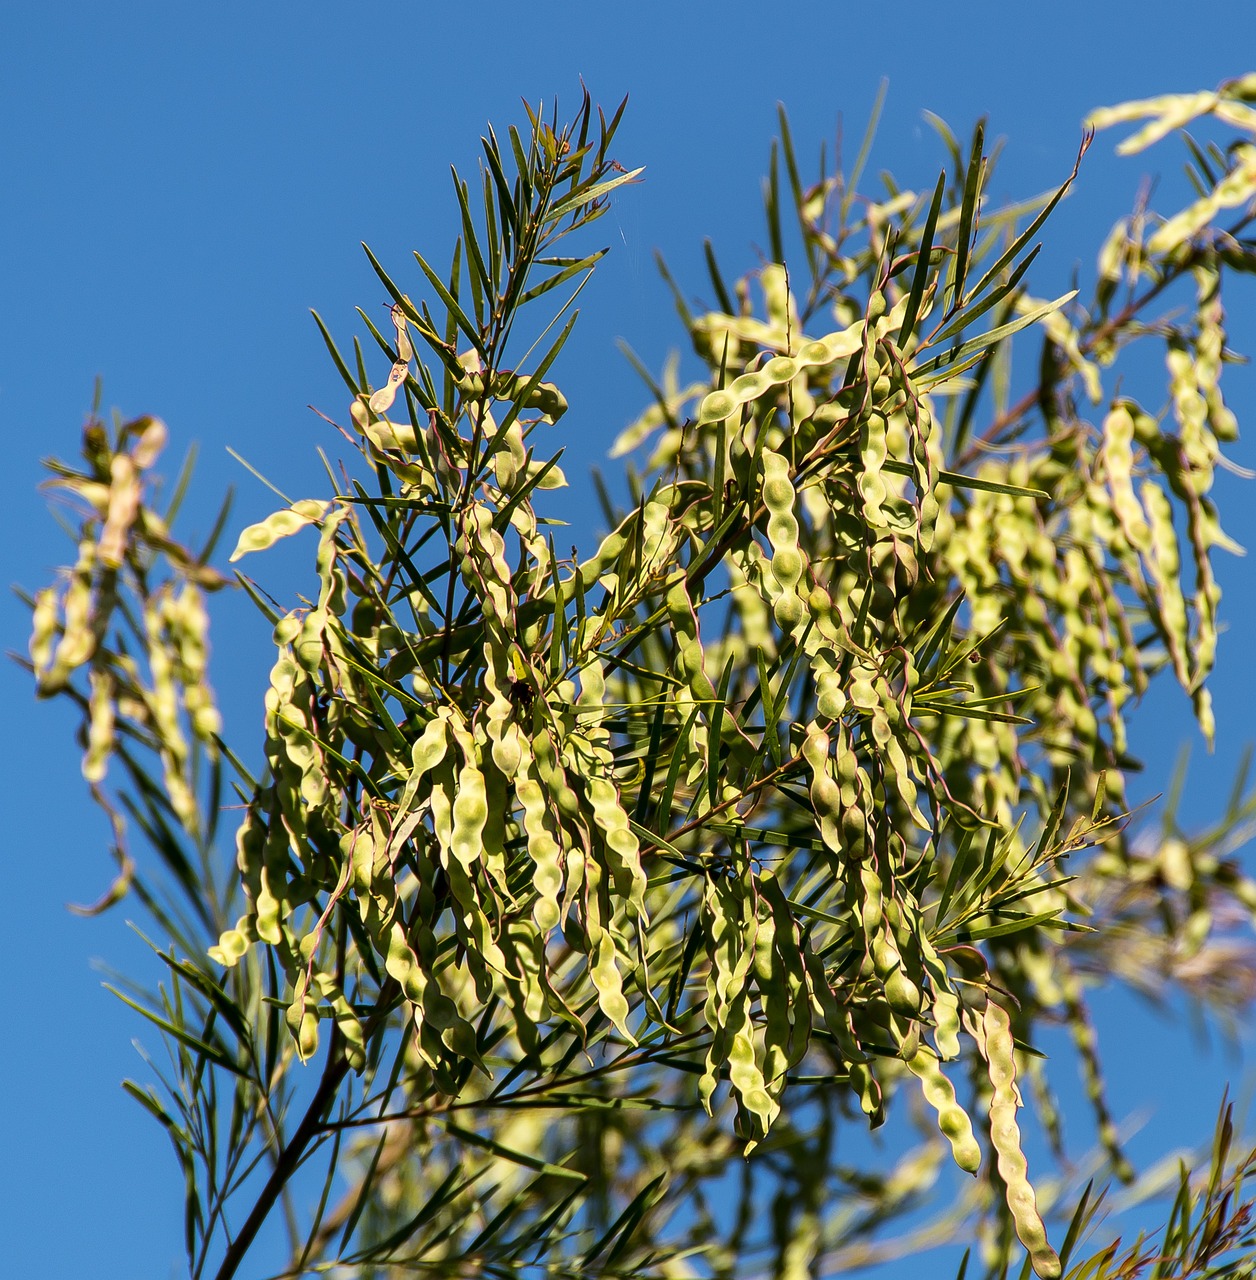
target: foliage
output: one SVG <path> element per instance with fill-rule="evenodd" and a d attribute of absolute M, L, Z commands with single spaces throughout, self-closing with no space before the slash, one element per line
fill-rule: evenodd
<path fill-rule="evenodd" d="M 602 253 L 565 248 L 632 179 L 611 155 L 617 125 L 584 101 L 571 125 L 529 109 L 527 129 L 487 135 L 479 180 L 454 182 L 463 227 L 447 273 L 416 254 L 424 303 L 369 259 L 392 300 L 389 325 L 345 356 L 317 321 L 352 400 L 329 497 L 298 500 L 240 534 L 233 561 L 310 527 L 318 535 L 311 595 L 287 609 L 237 575 L 275 630 L 260 774 L 224 744 L 207 673 L 206 593 L 227 583 L 209 561 L 169 531 L 185 482 L 160 516 L 150 478 L 166 432 L 157 420 L 87 424 L 81 469 L 50 461 L 53 488 L 81 506 L 77 564 L 35 597 L 31 664 L 41 695 L 69 697 L 83 712 L 84 773 L 112 820 L 121 872 L 103 907 L 133 890 L 150 913 L 169 978 L 158 993 L 122 993 L 167 1039 L 169 1068 L 128 1089 L 168 1131 L 186 1181 L 186 1243 L 192 1275 L 236 1276 L 277 1207 L 288 1224 L 290 1262 L 279 1274 L 763 1275 L 826 1274 L 941 1240 L 975 1239 L 991 1275 L 1025 1264 L 1047 1278 L 1068 1268 L 1101 1198 L 1029 1175 L 1016 1113 L 1026 1100 L 1066 1170 L 1055 1094 L 1034 1041 L 1051 1024 L 1068 1025 L 1089 1083 L 1107 1175 L 1131 1179 L 1106 1102 L 1086 991 L 1105 979 L 1186 991 L 1222 1016 L 1244 1010 L 1256 970 L 1244 933 L 1256 895 L 1232 854 L 1256 807 L 1243 790 L 1213 831 L 1130 837 L 1126 714 L 1158 673 L 1181 684 L 1207 737 L 1219 599 L 1212 553 L 1229 548 L 1209 491 L 1237 424 L 1222 395 L 1225 281 L 1255 268 L 1256 77 L 1217 91 L 1099 111 L 1094 126 L 1150 120 L 1122 149 L 1138 150 L 1200 115 L 1239 131 L 1229 150 L 1186 139 L 1199 201 L 1168 219 L 1141 205 L 1104 242 L 1093 300 L 1028 294 L 1034 239 L 1078 172 L 1046 197 L 992 210 L 983 126 L 965 148 L 936 121 L 952 165 L 931 190 L 861 191 L 867 140 L 852 169 L 803 181 L 784 116 L 765 187 L 768 245 L 759 268 L 730 283 L 707 246 L 713 309 L 698 313 L 674 290 L 698 373 L 684 385 L 673 361 L 615 452 L 647 451 L 595 552 L 566 555 L 548 494 L 567 483 L 547 435 L 569 406 L 549 375 L 576 318 L 571 305 Z M 1243 1274 L 1252 1239 L 1226 1111 L 1203 1184 L 1186 1173 L 1160 1243 L 1104 1244 L 1069 1275 Z M 919 1126 L 919 1142 L 891 1169 L 838 1156 L 838 1138 L 893 1114 Z M 1133 400 L 1120 380 L 1132 345 L 1158 347 L 1171 382 L 1168 411 Z M 966 1191 L 921 1223 L 947 1159 L 972 1176 Z M 216 851 L 231 786 L 240 800 L 233 868 Z M 1013 373 L 1012 350 L 1036 345 L 1033 377 Z M 128 822 L 158 858 L 132 858 Z"/>

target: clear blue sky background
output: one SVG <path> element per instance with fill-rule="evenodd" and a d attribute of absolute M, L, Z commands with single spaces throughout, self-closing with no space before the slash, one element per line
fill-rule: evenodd
<path fill-rule="evenodd" d="M 1065 176 L 1089 108 L 1153 93 L 1204 88 L 1256 67 L 1256 7 L 1246 0 L 1209 4 L 987 3 L 798 6 L 647 0 L 622 5 L 504 4 L 56 3 L 0 9 L 0 419 L 7 459 L 2 579 L 36 588 L 69 553 L 35 492 L 42 454 L 71 454 L 98 374 L 109 406 L 167 419 L 175 458 L 194 440 L 203 446 L 192 529 L 228 482 L 239 486 L 235 528 L 270 511 L 274 500 L 224 453 L 231 444 L 296 497 L 323 493 L 314 446 L 335 444 L 307 403 L 343 416 L 344 395 L 307 312 L 315 306 L 343 339 L 357 331 L 354 304 L 376 312 L 384 296 L 357 245 L 363 239 L 404 279 L 416 277 L 411 248 L 446 259 L 454 231 L 448 164 L 473 169 L 483 123 L 519 120 L 519 97 L 576 100 L 579 74 L 607 107 L 631 93 L 618 156 L 648 173 L 599 226 L 613 251 L 584 297 L 584 315 L 558 376 L 573 406 L 562 425 L 567 475 L 579 480 L 646 400 L 613 343 L 623 337 L 656 369 L 679 337 L 651 253 L 661 248 L 684 283 L 701 291 L 701 238 L 711 236 L 730 270 L 749 268 L 761 232 L 759 186 L 779 99 L 786 103 L 804 156 L 845 117 L 848 135 L 860 132 L 883 76 L 891 85 L 874 161 L 914 187 L 930 186 L 944 157 L 920 110 L 934 110 L 962 133 L 983 113 L 1008 143 L 993 195 L 1030 196 Z M 9 978 L 0 1066 L 0 1269 L 12 1276 L 124 1278 L 181 1275 L 181 1187 L 165 1138 L 117 1086 L 144 1069 L 129 1040 L 156 1041 L 101 985 L 92 960 L 150 973 L 121 911 L 94 922 L 69 917 L 63 904 L 94 899 L 110 878 L 104 823 L 87 801 L 65 715 L 34 703 L 24 675 L 0 665 L 0 772 L 8 816 L 2 915 Z M 1226 1078 L 1241 1079 L 1243 1062 L 1194 1051 L 1189 1031 L 1122 1000 L 1105 1001 L 1102 1027 L 1118 1109 L 1152 1116 L 1133 1148 L 1143 1158 L 1204 1135 Z M 1226 622 L 1216 687 L 1220 728 L 1215 758 L 1197 748 L 1186 812 L 1200 821 L 1218 808 L 1251 727 L 1254 565 L 1232 560 L 1221 565 Z M 1101 134 L 1033 276 L 1035 293 L 1060 294 L 1131 200 L 1143 172 L 1163 170 L 1167 190 L 1180 187 L 1174 149 L 1121 161 Z M 235 741 L 254 742 L 266 669 L 266 630 L 243 603 L 227 602 L 216 624 L 215 677 Z M 1150 760 L 1140 793 L 1160 790 L 1191 721 L 1171 690 L 1138 713 L 1134 746 Z M 1240 367 L 1225 375 L 1245 432 L 1235 460 L 1256 465 L 1256 373 Z M 1256 546 L 1256 489 L 1228 482 L 1220 494 L 1230 533 Z M 1232 308 L 1233 345 L 1256 352 L 1256 284 Z M 25 649 L 25 611 L 10 598 L 0 608 L 4 648 Z M 571 490 L 574 530 L 587 542 L 597 518 L 582 483 Z"/>

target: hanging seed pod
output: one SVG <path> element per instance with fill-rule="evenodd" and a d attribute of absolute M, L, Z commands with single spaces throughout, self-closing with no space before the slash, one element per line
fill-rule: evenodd
<path fill-rule="evenodd" d="M 983 1020 L 985 1051 L 993 1094 L 990 1106 L 990 1130 L 997 1157 L 999 1173 L 1005 1185 L 1007 1203 L 1018 1237 L 1029 1254 L 1035 1273 L 1044 1280 L 1054 1280 L 1061 1275 L 1062 1267 L 1058 1256 L 1048 1243 L 1045 1227 L 1037 1210 L 1035 1195 L 1027 1175 L 1027 1162 L 1020 1145 L 1020 1132 L 1014 1115 L 1021 1101 L 1016 1086 L 1014 1048 L 1010 1020 L 1005 1010 L 993 1000 L 988 999 Z"/>
<path fill-rule="evenodd" d="M 920 1082 L 925 1099 L 937 1114 L 939 1128 L 950 1144 L 956 1164 L 967 1172 L 976 1175 L 980 1169 L 982 1154 L 974 1134 L 969 1116 L 957 1100 L 954 1087 L 942 1071 L 937 1058 L 925 1047 L 906 1060 L 908 1067 Z"/>

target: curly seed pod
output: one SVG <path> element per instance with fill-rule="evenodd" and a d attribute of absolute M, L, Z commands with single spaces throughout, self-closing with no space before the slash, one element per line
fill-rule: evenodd
<path fill-rule="evenodd" d="M 90 783 L 97 784 L 104 779 L 115 740 L 115 683 L 112 675 L 106 668 L 97 668 L 90 672 L 89 722 L 87 747 L 82 764 L 83 777 Z"/>
<path fill-rule="evenodd" d="M 100 565 L 109 569 L 118 569 L 124 561 L 131 530 L 140 511 L 142 488 L 139 478 L 139 470 L 134 459 L 126 453 L 118 453 L 111 459 L 109 497 L 106 517 L 100 538 L 98 553 Z"/>
<path fill-rule="evenodd" d="M 517 417 L 506 430 L 492 456 L 492 466 L 497 485 L 505 494 L 513 491 L 521 475 L 525 475 L 527 456 L 522 423 Z"/>
<path fill-rule="evenodd" d="M 62 604 L 62 635 L 56 645 L 46 674 L 41 682 L 40 691 L 45 696 L 64 688 L 73 672 L 91 659 L 97 648 L 97 630 L 93 616 L 93 584 L 97 560 L 96 545 L 89 536 L 80 540 L 78 559 L 72 571 Z"/>
<path fill-rule="evenodd" d="M 55 640 L 60 629 L 60 613 L 58 593 L 55 587 L 50 586 L 40 590 L 34 598 L 32 613 L 32 631 L 29 648 L 32 664 L 42 693 L 46 692 L 43 686 L 45 674 L 52 663 Z"/>
<path fill-rule="evenodd" d="M 455 797 L 452 810 L 453 824 L 448 851 L 461 865 L 464 871 L 470 872 L 480 860 L 483 850 L 482 838 L 488 815 L 488 805 L 484 775 L 474 755 L 468 755 L 458 770 Z"/>
<path fill-rule="evenodd" d="M 635 575 L 640 579 L 645 579 L 674 564 L 676 546 L 679 542 L 679 531 L 668 504 L 656 499 L 646 503 L 641 514 L 642 539 L 641 560 Z"/>
<path fill-rule="evenodd" d="M 537 895 L 532 914 L 532 918 L 543 935 L 548 935 L 560 921 L 560 898 L 564 876 L 564 851 L 552 828 L 552 822 L 545 803 L 545 789 L 537 773 L 536 763 L 526 742 L 523 749 L 520 769 L 515 778 L 515 791 L 523 810 L 523 824 L 529 855 L 533 864 L 532 883 Z"/>
<path fill-rule="evenodd" d="M 886 519 L 882 507 L 890 494 L 883 475 L 883 468 L 888 456 L 887 419 L 881 411 L 874 408 L 864 414 L 860 423 L 860 455 L 862 467 L 857 481 L 858 489 L 863 501 L 863 517 L 869 529 L 878 530 L 885 527 Z"/>
<path fill-rule="evenodd" d="M 802 1059 L 810 1039 L 811 1023 L 806 976 L 792 913 L 784 892 L 771 872 L 764 871 L 756 880 L 762 903 L 754 943 L 754 970 L 765 1020 L 763 1032 L 764 1063 L 763 1070 L 768 1090 L 775 1099 L 784 1091 L 786 1073 Z"/>
<path fill-rule="evenodd" d="M 538 382 L 524 398 L 524 391 L 529 379 L 521 374 L 502 372 L 497 375 L 490 388 L 486 386 L 486 380 L 481 372 L 473 372 L 457 381 L 458 388 L 466 397 L 480 399 L 488 395 L 495 399 L 519 402 L 522 408 L 539 410 L 541 420 L 552 425 L 567 411 L 568 403 L 560 389 L 554 383 Z"/>
<path fill-rule="evenodd" d="M 390 309 L 390 316 L 395 329 L 396 337 L 396 345 L 398 360 L 407 363 L 414 358 L 414 349 L 408 334 L 408 321 L 404 307 L 399 303 L 393 303 Z"/>
<path fill-rule="evenodd" d="M 1134 417 L 1128 402 L 1118 401 L 1105 418 L 1103 426 L 1104 444 L 1104 458 L 1113 507 L 1123 532 L 1131 547 L 1145 554 L 1151 550 L 1151 538 L 1142 507 L 1135 494 L 1132 482 L 1133 460 Z"/>
<path fill-rule="evenodd" d="M 585 778 L 585 791 L 593 816 L 593 829 L 600 833 L 617 894 L 642 921 L 646 919 L 645 893 L 647 880 L 641 864 L 639 842 L 631 829 L 628 815 L 623 806 L 618 789 L 607 777 L 593 775 Z"/>
<path fill-rule="evenodd" d="M 309 974 L 302 969 L 297 975 L 292 997 L 285 1014 L 285 1020 L 296 1044 L 299 1058 L 303 1063 L 308 1061 L 317 1053 L 319 1043 L 317 999 L 309 990 Z"/>
<path fill-rule="evenodd" d="M 180 721 L 180 699 L 174 664 L 163 616 L 163 597 L 157 596 L 146 601 L 143 616 L 152 686 L 145 699 L 159 740 L 159 754 L 163 765 L 164 777 L 172 809 L 189 832 L 195 832 L 199 825 L 199 807 L 188 777 L 189 751 Z"/>
<path fill-rule="evenodd" d="M 1241 143 L 1234 148 L 1234 165 L 1220 180 L 1214 189 L 1165 222 L 1147 241 L 1147 251 L 1154 255 L 1167 255 L 1184 244 L 1217 216 L 1222 209 L 1238 207 L 1247 203 L 1256 195 L 1256 145 Z M 1170 113 L 1166 113 L 1161 119 L 1148 126 L 1135 137 L 1140 139 L 1162 125 Z M 1122 146 L 1128 146 L 1136 140 L 1129 139 Z M 1170 131 L 1176 125 L 1169 125 L 1165 132 Z M 1188 119 L 1200 112 L 1194 112 Z"/>
<path fill-rule="evenodd" d="M 452 712 L 448 706 L 442 706 L 414 740 L 410 748 L 411 766 L 409 776 L 398 802 L 398 815 L 408 814 L 414 804 L 426 776 L 438 766 L 445 757 L 450 743 L 449 722 Z"/>
<path fill-rule="evenodd" d="M 754 907 L 746 898 L 746 886 L 737 878 L 717 883 L 708 881 L 703 896 L 708 954 L 711 960 L 705 1018 L 714 1033 L 699 1086 L 700 1097 L 709 1111 L 720 1067 L 727 1066 L 734 1095 L 744 1109 L 758 1121 L 758 1134 L 765 1134 L 779 1113 L 779 1106 L 772 1097 L 758 1058 L 750 1016 L 750 1004 L 753 994 L 750 979 L 754 963 L 754 939 L 759 923 Z"/>
<path fill-rule="evenodd" d="M 124 438 L 133 434 L 136 438 L 131 454 L 135 464 L 142 472 L 153 466 L 166 444 L 168 437 L 167 427 L 161 419 L 149 416 L 145 416 L 128 423 L 124 429 Z"/>
<path fill-rule="evenodd" d="M 731 1040 L 728 1051 L 728 1065 L 730 1081 L 740 1104 L 758 1120 L 760 1134 L 766 1134 L 781 1111 L 779 1105 L 769 1092 L 763 1071 L 756 1058 L 756 1050 L 748 1015 L 748 1000 L 734 1000 L 730 1006 L 730 1016 L 725 1029 Z M 747 1144 L 747 1153 L 758 1143 L 753 1140 Z"/>
<path fill-rule="evenodd" d="M 261 877 L 266 829 L 255 805 L 250 805 L 235 836 L 236 862 L 250 907 L 249 911 L 237 921 L 235 927 L 222 933 L 217 945 L 209 948 L 208 954 L 214 961 L 227 967 L 232 967 L 244 957 L 257 937 L 257 902 L 261 889 Z"/>
<path fill-rule="evenodd" d="M 848 705 L 843 686 L 844 682 L 835 656 L 830 649 L 817 647 L 812 656 L 812 667 L 816 684 L 816 708 L 821 716 L 836 722 L 844 713 Z"/>
<path fill-rule="evenodd" d="M 603 913 L 603 875 L 595 857 L 584 859 L 584 877 L 587 889 L 585 897 L 586 907 L 584 923 L 589 945 L 589 975 L 598 994 L 598 1006 L 624 1038 L 634 1046 L 637 1042 L 626 1022 L 632 1008 L 624 995 L 620 964 L 614 936 L 609 927 L 609 913 Z"/>
<path fill-rule="evenodd" d="M 953 1060 L 959 1056 L 960 1004 L 945 965 L 924 930 L 916 934 L 920 948 L 923 967 L 929 978 L 933 993 L 934 1039 L 940 1060 Z"/>
<path fill-rule="evenodd" d="M 544 941 L 530 919 L 512 918 L 501 932 L 499 940 L 505 958 L 504 981 L 508 1003 L 515 1020 L 515 1026 L 521 1042 L 531 1053 L 539 1047 L 541 1024 L 553 1013 L 542 976 L 546 969 Z"/>
<path fill-rule="evenodd" d="M 871 950 L 875 972 L 882 982 L 887 1002 L 894 1011 L 904 1017 L 912 1019 L 918 1017 L 922 1004 L 922 997 L 919 987 L 905 974 L 903 957 L 891 930 L 884 927 L 870 934 Z"/>
<path fill-rule="evenodd" d="M 161 614 L 165 624 L 178 680 L 183 685 L 182 696 L 194 735 L 209 747 L 211 753 L 216 750 L 216 735 L 222 731 L 221 719 L 207 678 L 209 618 L 201 591 L 194 583 L 186 582 L 177 591 L 164 595 L 161 602 Z"/>
<path fill-rule="evenodd" d="M 433 1028 L 444 1043 L 455 1053 L 468 1058 L 482 1069 L 474 1029 L 460 1014 L 455 1003 L 427 973 L 411 946 L 400 923 L 394 920 L 388 933 L 388 945 L 385 960 L 386 971 L 399 983 L 413 1007 L 416 1026 L 425 1024 Z"/>

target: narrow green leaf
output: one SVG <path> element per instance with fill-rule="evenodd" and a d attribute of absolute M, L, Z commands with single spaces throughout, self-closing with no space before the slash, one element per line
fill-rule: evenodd
<path fill-rule="evenodd" d="M 483 327 L 486 320 L 485 299 L 494 296 L 496 284 L 490 276 L 479 242 L 469 204 L 469 191 L 466 183 L 461 180 L 456 170 L 451 168 L 454 188 L 459 204 L 463 233 L 463 239 L 467 250 L 469 279 L 472 287 L 473 303 L 476 314 L 477 327 Z"/>
<path fill-rule="evenodd" d="M 509 229 L 510 237 L 517 239 L 524 213 L 516 204 L 515 195 L 507 178 L 501 162 L 500 148 L 494 132 L 490 125 L 489 130 L 489 139 L 481 139 L 493 180 L 496 185 L 498 194 L 496 205 L 501 215 L 503 230 Z M 509 254 L 511 240 L 507 238 L 506 247 Z"/>
<path fill-rule="evenodd" d="M 210 1044 L 164 1018 L 128 996 L 111 984 L 104 983 L 105 988 L 172 1038 L 207 1060 L 239 1076 L 248 1077 L 247 1069 L 234 1061 L 221 1047 Z"/>
<path fill-rule="evenodd" d="M 1031 718 L 995 711 L 969 703 L 920 700 L 913 703 L 913 709 L 917 714 L 941 717 L 952 716 L 995 723 L 1021 724 L 1028 725 L 1035 723 Z"/>
<path fill-rule="evenodd" d="M 1090 145 L 1094 134 L 1086 134 L 1083 139 L 1071 175 L 1055 193 L 1029 225 L 983 275 L 971 292 L 970 297 L 978 297 L 991 281 L 995 280 L 1009 264 L 1018 258 L 1067 192 L 1076 178 L 1083 158 Z"/>
<path fill-rule="evenodd" d="M 736 652 L 730 652 L 723 668 L 714 706 L 710 710 L 708 718 L 709 728 L 708 743 L 707 778 L 708 797 L 712 807 L 718 804 L 723 773 L 720 760 L 721 754 L 723 721 L 727 710 L 728 690 L 736 663 Z"/>
<path fill-rule="evenodd" d="M 716 297 L 718 303 L 723 314 L 731 316 L 736 315 L 737 311 L 729 294 L 718 267 L 711 242 L 709 238 L 704 241 L 704 255 L 708 271 Z"/>
<path fill-rule="evenodd" d="M 386 1265 L 391 1254 L 401 1245 L 412 1239 L 443 1210 L 454 1203 L 458 1198 L 484 1176 L 487 1170 L 481 1170 L 464 1177 L 462 1168 L 456 1165 L 425 1198 L 422 1207 L 386 1236 L 363 1247 L 342 1262 L 357 1266 L 370 1263 Z"/>
<path fill-rule="evenodd" d="M 450 316 L 457 327 L 472 344 L 483 361 L 488 362 L 488 352 L 478 331 L 440 277 L 430 266 L 418 251 L 414 251 L 414 257 L 445 305 Z"/>
<path fill-rule="evenodd" d="M 945 947 L 961 941 L 981 941 L 1015 934 L 1034 928 L 1044 927 L 1071 932 L 1091 932 L 1086 927 L 1062 920 L 1059 911 L 1048 911 L 1035 914 L 1012 914 L 1002 922 L 983 926 L 965 926 L 938 940 L 937 946 Z"/>
<path fill-rule="evenodd" d="M 1035 847 L 1034 854 L 1035 861 L 1041 860 L 1054 848 L 1067 803 L 1069 789 L 1070 777 L 1066 771 L 1065 779 L 1058 791 L 1050 812 L 1044 824 L 1040 838 Z"/>
<path fill-rule="evenodd" d="M 764 193 L 765 212 L 768 230 L 770 255 L 773 262 L 784 263 L 784 255 L 780 208 L 778 143 L 774 140 L 771 146 L 767 180 L 765 184 Z"/>
<path fill-rule="evenodd" d="M 687 746 L 691 737 L 693 726 L 700 712 L 700 707 L 694 706 L 690 710 L 674 744 L 665 783 L 654 812 L 654 825 L 665 827 L 670 825 L 675 792 L 681 770 L 687 759 Z M 651 839 L 659 838 L 651 835 Z"/>
<path fill-rule="evenodd" d="M 855 162 L 847 178 L 840 210 L 840 221 L 842 225 L 846 224 L 853 202 L 858 194 L 858 187 L 871 150 L 883 108 L 888 88 L 888 79 L 882 77 L 878 90 Z"/>
<path fill-rule="evenodd" d="M 944 170 L 939 176 L 928 211 L 918 247 L 916 264 L 911 288 L 899 330 L 898 347 L 905 350 L 913 332 L 931 269 L 930 259 L 936 227 L 945 190 L 946 175 Z"/>
<path fill-rule="evenodd" d="M 641 1220 L 660 1196 L 668 1174 L 664 1171 L 652 1179 L 636 1194 L 607 1231 L 585 1255 L 583 1265 L 586 1270 L 610 1246 L 602 1265 L 606 1272 L 610 1272 L 619 1258 L 631 1243 L 632 1236 Z"/>
<path fill-rule="evenodd" d="M 582 189 L 546 211 L 545 224 L 549 225 L 560 220 L 569 213 L 590 204 L 626 183 L 633 182 L 644 170 L 643 166 L 631 171 Z"/>
<path fill-rule="evenodd" d="M 189 962 L 176 959 L 174 955 L 161 951 L 151 940 L 143 938 L 163 962 L 204 995 L 211 1003 L 216 1011 L 227 1023 L 242 1045 L 252 1057 L 253 1045 L 251 1028 L 246 1014 L 217 982 Z"/>
<path fill-rule="evenodd" d="M 643 776 L 639 787 L 633 815 L 637 822 L 641 823 L 646 820 L 653 791 L 653 783 L 661 744 L 666 705 L 661 699 L 657 704 L 652 720 L 647 751 L 643 763 Z"/>
<path fill-rule="evenodd" d="M 913 376 L 930 372 L 943 366 L 955 363 L 974 351 L 987 349 L 1003 338 L 1019 332 L 1060 308 L 1076 296 L 1076 289 L 1069 292 L 1022 315 L 1015 320 L 990 330 L 958 345 L 926 362 L 913 370 Z"/>
<path fill-rule="evenodd" d="M 460 289 L 462 246 L 461 236 L 455 239 L 449 278 L 448 294 L 458 312 L 461 312 Z M 447 313 L 444 337 L 447 344 L 451 347 L 457 346 L 457 332 L 461 322 L 452 308 Z M 471 327 L 469 318 L 462 313 L 467 325 Z"/>
<path fill-rule="evenodd" d="M 499 234 L 494 195 L 496 189 L 493 177 L 481 169 L 481 181 L 486 233 L 485 240 L 488 256 L 487 265 L 490 282 L 489 295 L 490 304 L 495 305 L 495 296 L 501 285 L 503 252 L 509 250 L 509 244 L 502 241 L 508 237 L 508 227 Z"/>
<path fill-rule="evenodd" d="M 520 192 L 519 207 L 521 212 L 532 208 L 534 190 L 532 180 L 534 168 L 534 156 L 525 152 L 518 129 L 512 125 L 508 127 L 508 133 L 517 173 L 518 188 Z M 535 141 L 531 148 L 535 152 Z"/>
<path fill-rule="evenodd" d="M 447 1119 L 443 1123 L 447 1132 L 459 1140 L 488 1151 L 508 1161 L 555 1178 L 584 1182 L 588 1181 L 587 1175 L 576 1170 L 553 1164 L 524 1152 L 514 1150 L 485 1135 L 466 1129 Z"/>
<path fill-rule="evenodd" d="M 333 362 L 351 394 L 356 395 L 364 390 L 349 370 L 340 353 L 326 325 L 317 311 L 311 310 L 311 314 L 314 319 Z"/>
<path fill-rule="evenodd" d="M 931 626 L 914 653 L 914 663 L 918 671 L 926 676 L 935 657 L 939 653 L 944 642 L 949 638 L 955 618 L 964 601 L 964 596 L 957 592 L 944 611 Z"/>
<path fill-rule="evenodd" d="M 527 290 L 519 297 L 517 305 L 522 306 L 538 298 L 553 289 L 560 286 L 583 271 L 592 269 L 595 264 L 609 252 L 609 248 L 603 248 L 567 267 Z"/>
<path fill-rule="evenodd" d="M 1041 245 L 1034 247 L 1016 267 L 1006 282 L 982 296 L 970 306 L 962 308 L 936 335 L 930 335 L 930 345 L 935 346 L 961 331 L 980 316 L 1006 299 L 1010 307 L 1014 307 L 1019 283 L 1040 251 Z M 1011 323 L 1005 319 L 1000 324 Z"/>
<path fill-rule="evenodd" d="M 952 293 L 950 309 L 955 310 L 962 305 L 974 229 L 977 217 L 985 166 L 984 147 L 984 120 L 980 120 L 975 127 L 965 179 L 965 186 L 959 221 L 956 256 L 954 260 Z"/>
<path fill-rule="evenodd" d="M 995 481 L 980 477 L 967 476 L 940 468 L 937 473 L 938 482 L 959 488 L 980 490 L 1017 497 L 1026 497 L 1038 500 L 1049 500 L 1050 495 L 1042 490 Z M 897 474 L 914 478 L 914 470 L 911 465 L 894 459 L 886 459 L 882 464 L 882 469 Z"/>
<path fill-rule="evenodd" d="M 959 887 L 968 883 L 980 861 L 980 855 L 975 854 L 977 834 L 974 830 L 966 830 L 960 839 L 936 906 L 936 919 L 939 925 L 946 921 L 951 901 Z M 998 832 L 991 830 L 987 835 L 985 857 L 991 856 L 997 841 Z"/>
<path fill-rule="evenodd" d="M 351 1238 L 364 1211 L 371 1200 L 378 1166 L 390 1134 L 385 1129 L 375 1147 L 370 1161 L 360 1178 L 353 1206 L 347 1218 L 339 1240 L 337 1252 L 343 1254 L 347 1244 Z"/>
<path fill-rule="evenodd" d="M 954 170 L 958 176 L 963 173 L 963 161 L 960 145 L 954 133 L 946 122 L 934 113 L 928 110 L 922 110 L 921 115 L 930 125 L 942 140 Z"/>

